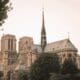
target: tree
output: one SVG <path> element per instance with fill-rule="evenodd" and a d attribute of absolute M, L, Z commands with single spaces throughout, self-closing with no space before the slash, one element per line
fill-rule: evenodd
<path fill-rule="evenodd" d="M 63 80 L 63 76 L 62 75 L 58 73 L 59 74 L 52 73 L 52 75 L 51 75 L 49 80 Z"/>
<path fill-rule="evenodd" d="M 2 26 L 2 24 L 6 21 L 4 21 L 7 17 L 7 12 L 11 10 L 12 9 L 11 4 L 12 3 L 8 4 L 10 1 L 8 0 L 0 0 L 0 26 Z"/>
<path fill-rule="evenodd" d="M 58 73 L 60 69 L 60 65 L 58 56 L 56 55 L 58 54 L 52 53 L 54 54 L 50 53 L 44 53 L 40 54 L 40 55 L 37 60 L 33 63 L 30 69 L 30 79 L 33 80 L 48 80 L 52 72 L 53 73 Z"/>
<path fill-rule="evenodd" d="M 65 60 L 62 66 L 61 72 L 63 75 L 63 80 L 78 80 L 78 77 L 80 80 L 80 78 L 75 75 L 78 73 L 79 73 L 79 71 L 76 65 L 72 60 L 73 59 L 68 59 L 66 60 Z"/>
<path fill-rule="evenodd" d="M 17 73 L 16 77 L 17 75 L 18 78 L 16 79 L 21 80 L 28 80 L 28 75 L 27 71 L 22 70 L 18 70 Z"/>
<path fill-rule="evenodd" d="M 69 59 L 65 60 L 62 66 L 61 72 L 63 73 L 61 74 L 74 74 L 78 72 L 78 69 L 76 65 L 72 60 L 73 59 Z"/>

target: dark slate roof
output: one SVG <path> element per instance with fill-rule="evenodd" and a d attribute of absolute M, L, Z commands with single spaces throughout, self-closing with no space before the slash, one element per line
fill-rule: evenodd
<path fill-rule="evenodd" d="M 65 40 L 55 41 L 57 42 L 48 43 L 45 49 L 45 52 L 51 52 L 61 50 L 70 50 L 77 51 L 77 49 L 69 39 L 63 39 Z M 40 45 L 34 44 L 32 47 L 32 51 L 35 52 L 41 53 L 42 50 Z"/>

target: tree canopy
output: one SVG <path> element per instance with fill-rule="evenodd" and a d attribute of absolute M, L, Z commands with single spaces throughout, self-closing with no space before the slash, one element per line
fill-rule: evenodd
<path fill-rule="evenodd" d="M 48 80 L 52 72 L 53 73 L 58 73 L 60 68 L 59 59 L 57 55 L 58 54 L 53 53 L 55 54 L 49 53 L 42 53 L 38 58 L 32 65 L 30 69 L 30 79 L 33 80 Z"/>
<path fill-rule="evenodd" d="M 78 77 L 77 74 L 79 74 L 79 69 L 77 67 L 76 63 L 74 62 L 73 61 L 70 57 L 69 59 L 65 59 L 65 60 L 62 66 L 61 72 L 63 76 L 63 80 L 80 80 L 80 74 Z"/>
<path fill-rule="evenodd" d="M 68 59 L 66 60 L 65 60 L 62 66 L 62 70 L 61 68 L 62 74 L 74 74 L 78 72 L 78 70 L 77 65 L 71 60 L 73 59 Z"/>
<path fill-rule="evenodd" d="M 74 63 L 72 59 L 65 59 L 65 60 L 61 66 L 62 66 L 59 73 L 58 74 L 54 74 L 54 73 L 51 75 L 50 80 L 80 80 L 80 74 L 78 69 L 75 63 L 75 61 Z"/>
<path fill-rule="evenodd" d="M 26 70 L 18 70 L 15 75 L 17 78 L 15 79 L 20 80 L 28 80 L 28 74 Z"/>
<path fill-rule="evenodd" d="M 10 0 L 0 0 L 0 26 L 2 26 L 2 24 L 6 21 L 4 20 L 8 17 L 7 12 L 11 10 L 12 9 L 11 6 Z M 9 5 L 9 3 L 10 3 L 10 4 Z"/>

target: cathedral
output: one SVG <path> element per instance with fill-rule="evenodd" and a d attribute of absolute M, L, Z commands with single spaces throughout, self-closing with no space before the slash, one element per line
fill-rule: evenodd
<path fill-rule="evenodd" d="M 17 53 L 16 46 L 16 39 L 15 35 L 8 34 L 4 34 L 1 38 L 1 44 L 0 59 L 0 71 L 3 71 L 4 75 L 5 78 L 7 74 L 10 71 L 16 71 L 21 69 L 22 70 L 29 70 L 29 69 L 31 65 L 37 58 L 40 54 L 46 52 L 55 54 L 53 53 L 57 53 L 60 59 L 61 63 L 63 63 L 65 59 L 72 58 L 73 61 L 76 62 L 76 63 L 79 69 L 80 67 L 80 57 L 77 53 L 78 51 L 77 49 L 70 40 L 71 39 L 66 39 L 54 42 L 48 43 L 47 44 L 47 39 L 45 26 L 44 17 L 44 10 L 42 13 L 42 22 L 41 37 L 41 44 L 34 44 L 33 39 L 34 38 L 25 36 L 20 38 L 18 44 L 18 51 Z"/>

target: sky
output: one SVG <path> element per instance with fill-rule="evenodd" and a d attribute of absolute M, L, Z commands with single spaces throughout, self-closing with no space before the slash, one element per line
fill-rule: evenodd
<path fill-rule="evenodd" d="M 80 49 L 79 51 L 80 47 L 80 0 L 43 0 L 45 1 L 41 0 L 11 0 L 12 4 L 13 10 L 11 10 L 8 14 L 8 18 L 6 20 L 5 24 L 3 24 L 4 29 L 5 30 L 0 32 L 0 35 L 7 34 L 12 34 L 16 36 L 17 40 L 20 40 L 18 39 L 24 36 L 28 36 L 33 37 L 34 43 L 39 44 L 40 44 L 40 39 L 42 23 L 42 8 L 44 4 L 44 10 L 45 24 L 47 36 L 47 42 L 52 42 L 68 38 L 69 35 L 69 37 L 72 42 L 76 47 L 77 49 L 78 47 L 79 52 L 78 52 L 80 55 Z"/>

